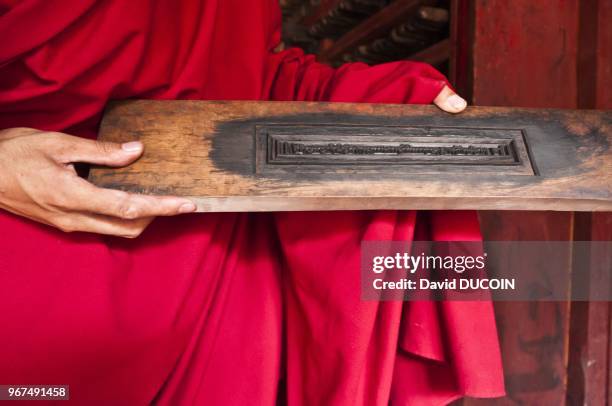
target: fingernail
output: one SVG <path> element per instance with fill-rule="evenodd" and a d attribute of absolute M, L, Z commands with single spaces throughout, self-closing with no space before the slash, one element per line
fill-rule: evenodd
<path fill-rule="evenodd" d="M 197 208 L 195 204 L 190 202 L 191 203 L 186 203 L 180 206 L 179 209 L 179 213 L 189 213 L 194 212 Z"/>
<path fill-rule="evenodd" d="M 459 96 L 455 94 L 448 97 L 447 101 L 453 108 L 458 109 L 462 109 L 466 107 L 467 103 L 464 99 Z"/>
<path fill-rule="evenodd" d="M 138 141 L 133 141 L 131 142 L 123 143 L 121 147 L 124 151 L 129 152 L 136 152 L 141 150 L 142 148 L 142 143 Z"/>

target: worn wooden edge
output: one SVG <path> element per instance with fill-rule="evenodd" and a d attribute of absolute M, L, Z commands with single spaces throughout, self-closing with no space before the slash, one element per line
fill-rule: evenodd
<path fill-rule="evenodd" d="M 196 203 L 198 212 L 260 212 L 293 211 L 336 211 L 359 210 L 481 210 L 560 211 L 612 212 L 612 202 L 603 200 L 578 200 L 572 199 L 570 208 L 564 199 L 536 198 L 531 199 L 506 197 L 462 197 L 442 199 L 438 197 L 371 197 L 359 199 L 349 196 L 317 197 L 251 196 L 212 197 L 190 196 L 185 197 Z"/>

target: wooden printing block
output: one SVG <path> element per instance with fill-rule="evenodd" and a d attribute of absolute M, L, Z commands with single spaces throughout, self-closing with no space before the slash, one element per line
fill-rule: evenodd
<path fill-rule="evenodd" d="M 483 107 L 470 107 L 458 116 L 445 113 L 432 106 L 296 102 L 204 101 L 124 101 L 109 105 L 102 122 L 98 138 L 105 141 L 120 142 L 139 140 L 146 144 L 143 156 L 134 164 L 118 169 L 93 167 L 89 179 L 98 186 L 139 193 L 187 196 L 197 202 L 199 211 L 276 211 L 397 209 L 442 209 L 596 211 L 612 211 L 612 111 L 547 110 Z"/>

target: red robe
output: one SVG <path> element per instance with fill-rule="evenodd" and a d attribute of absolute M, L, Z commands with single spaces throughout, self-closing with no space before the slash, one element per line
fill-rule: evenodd
<path fill-rule="evenodd" d="M 461 396 L 502 396 L 503 376 L 491 303 L 361 302 L 358 264 L 362 239 L 412 239 L 415 235 L 436 240 L 480 240 L 476 214 L 472 212 L 434 212 L 427 216 L 407 211 L 251 214 L 243 213 L 199 214 L 157 219 L 138 239 L 132 240 L 82 233 L 67 234 L 0 210 L 0 384 L 68 384 L 74 404 L 139 404 L 274 405 L 371 405 L 442 404 Z M 410 103 L 430 103 L 445 83 L 444 77 L 424 63 L 399 62 L 370 67 L 357 63 L 334 70 L 295 49 L 273 53 L 279 41 L 280 15 L 276 0 L 212 0 L 186 1 L 0 0 L 0 129 L 25 126 L 94 138 L 105 105 L 109 99 L 254 99 Z"/>

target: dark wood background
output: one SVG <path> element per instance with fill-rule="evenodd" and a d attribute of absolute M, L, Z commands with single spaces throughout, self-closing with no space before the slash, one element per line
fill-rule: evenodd
<path fill-rule="evenodd" d="M 612 12 L 612 2 L 607 0 L 592 1 L 568 0 L 514 0 L 510 2 L 499 0 L 458 0 L 453 3 L 456 11 L 453 38 L 455 63 L 452 78 L 461 92 L 475 105 L 612 109 Z M 508 396 L 497 400 L 463 400 L 462 404 L 529 405 L 612 405 L 611 350 L 611 303 L 557 302 L 552 303 L 495 303 L 500 333 Z M 612 240 L 612 213 L 480 212 L 484 238 L 491 240 Z"/>

